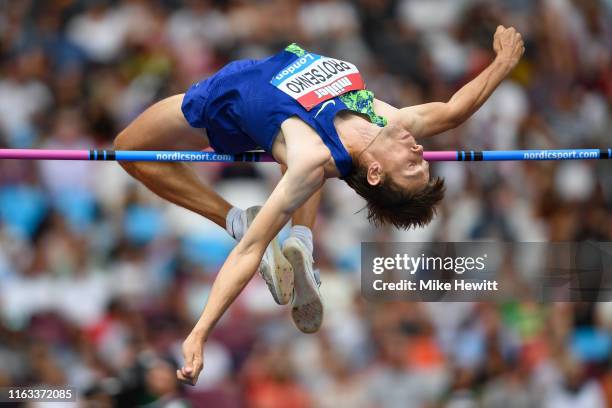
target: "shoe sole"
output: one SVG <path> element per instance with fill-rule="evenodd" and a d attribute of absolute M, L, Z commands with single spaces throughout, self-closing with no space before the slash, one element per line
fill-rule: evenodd
<path fill-rule="evenodd" d="M 269 264 L 264 262 L 260 263 L 259 270 L 262 277 L 266 283 L 276 303 L 280 305 L 284 305 L 290 302 L 293 293 L 294 283 L 294 273 L 291 263 L 287 260 L 283 254 L 277 236 L 269 244 L 272 250 L 273 262 L 272 271 Z M 261 208 L 262 207 L 251 207 L 246 210 L 247 214 L 247 229 Z"/>
<path fill-rule="evenodd" d="M 299 330 L 305 333 L 313 333 L 318 331 L 322 325 L 323 315 L 323 306 L 317 286 L 315 282 L 307 276 L 304 266 L 305 261 L 302 251 L 298 248 L 288 245 L 283 250 L 283 254 L 289 261 L 293 267 L 294 279 L 294 300 L 291 312 L 293 322 Z"/>

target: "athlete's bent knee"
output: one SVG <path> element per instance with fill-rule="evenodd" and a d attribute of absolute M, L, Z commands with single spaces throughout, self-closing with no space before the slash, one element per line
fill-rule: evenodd
<path fill-rule="evenodd" d="M 128 130 L 124 130 L 118 134 L 115 138 L 113 142 L 113 150 L 136 150 L 138 147 L 134 142 L 133 138 L 130 137 L 130 133 Z"/>

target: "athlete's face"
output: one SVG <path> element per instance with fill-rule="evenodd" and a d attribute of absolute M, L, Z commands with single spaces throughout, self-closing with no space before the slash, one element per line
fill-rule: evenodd
<path fill-rule="evenodd" d="M 371 152 L 374 159 L 380 165 L 382 173 L 384 173 L 385 177 L 390 177 L 394 184 L 406 190 L 417 190 L 425 187 L 429 181 L 429 163 L 423 159 L 423 147 L 416 143 L 415 138 L 409 132 L 398 126 L 392 125 L 388 125 L 381 130 L 381 132 L 371 146 Z M 377 179 L 375 174 L 373 178 L 370 182 L 376 184 Z"/>

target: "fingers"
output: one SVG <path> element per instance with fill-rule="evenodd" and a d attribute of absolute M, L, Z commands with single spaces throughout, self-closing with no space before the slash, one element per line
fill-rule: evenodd
<path fill-rule="evenodd" d="M 513 27 L 506 27 L 502 25 L 498 25 L 494 37 L 494 48 L 498 53 L 502 49 L 506 49 L 513 50 L 514 53 L 519 52 L 522 54 L 524 51 L 524 42 L 521 34 Z"/>
<path fill-rule="evenodd" d="M 176 371 L 177 379 L 181 382 L 192 386 L 196 384 L 200 372 L 202 367 L 200 364 L 199 367 L 195 367 L 187 366 L 180 369 Z"/>
<path fill-rule="evenodd" d="M 520 38 L 521 34 L 513 27 L 506 27 L 502 25 L 498 25 L 494 35 L 498 36 L 503 34 L 507 36 L 514 36 Z"/>
<path fill-rule="evenodd" d="M 193 378 L 197 381 L 197 379 L 203 367 L 203 365 L 201 359 L 197 355 L 194 360 L 194 363 L 191 374 Z"/>
<path fill-rule="evenodd" d="M 496 30 L 495 34 L 501 34 L 508 30 L 512 29 L 512 27 L 508 28 L 502 25 L 498 25 Z"/>
<path fill-rule="evenodd" d="M 177 379 L 181 382 L 190 385 L 194 385 L 197 383 L 198 377 L 203 367 L 203 341 L 201 337 L 189 335 L 182 345 L 182 348 L 184 361 L 184 365 L 178 370 L 176 372 Z"/>
<path fill-rule="evenodd" d="M 515 35 L 514 33 L 516 43 L 516 47 L 517 47 L 521 55 L 523 54 L 525 49 L 524 45 L 524 41 L 521 34 L 517 31 L 515 29 Z"/>
<path fill-rule="evenodd" d="M 189 385 L 195 385 L 195 383 L 192 378 L 183 374 L 183 369 L 176 371 L 177 379 L 182 383 Z"/>
<path fill-rule="evenodd" d="M 181 382 L 192 386 L 196 384 L 199 374 L 203 367 L 201 358 L 194 354 L 192 354 L 185 358 L 185 365 L 176 371 L 177 379 Z"/>
<path fill-rule="evenodd" d="M 198 380 L 193 378 L 193 365 L 194 353 L 184 350 L 183 355 L 185 364 L 177 372 L 177 379 L 182 382 L 189 385 L 195 385 L 195 381 Z"/>

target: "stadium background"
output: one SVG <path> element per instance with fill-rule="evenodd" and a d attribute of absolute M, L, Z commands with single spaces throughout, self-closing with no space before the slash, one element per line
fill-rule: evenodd
<path fill-rule="evenodd" d="M 37 384 L 72 385 L 94 406 L 118 406 L 295 407 L 612 407 L 611 337 L 612 303 L 536 304 L 366 304 L 359 295 L 359 242 L 368 240 L 455 241 L 478 239 L 537 241 L 612 240 L 612 173 L 607 162 L 434 164 L 434 173 L 447 178 L 448 192 L 439 217 L 427 228 L 411 232 L 369 228 L 355 194 L 340 181 L 327 183 L 315 233 L 315 257 L 322 274 L 326 313 L 323 329 L 316 335 L 301 335 L 291 324 L 287 307 L 276 307 L 258 275 L 222 319 L 205 349 L 204 371 L 197 386 L 180 388 L 173 380 L 181 343 L 204 304 L 215 274 L 232 246 L 225 232 L 204 220 L 163 202 L 135 183 L 114 163 L 1 161 L 0 172 L 0 386 Z M 233 59 L 267 56 L 294 41 L 316 52 L 357 63 L 376 96 L 397 106 L 447 100 L 458 87 L 477 74 L 492 59 L 492 35 L 497 24 L 514 25 L 524 36 L 527 51 L 521 63 L 480 111 L 462 127 L 425 142 L 426 149 L 488 149 L 606 147 L 611 146 L 612 66 L 612 1 L 548 0 L 411 0 L 305 1 L 288 0 L 164 1 L 6 0 L 0 2 L 0 145 L 5 148 L 109 148 L 115 135 L 146 106 L 167 95 L 178 93 Z M 276 165 L 198 165 L 200 175 L 240 207 L 262 203 L 280 176 Z M 508 259 L 510 273 L 521 274 Z"/>

